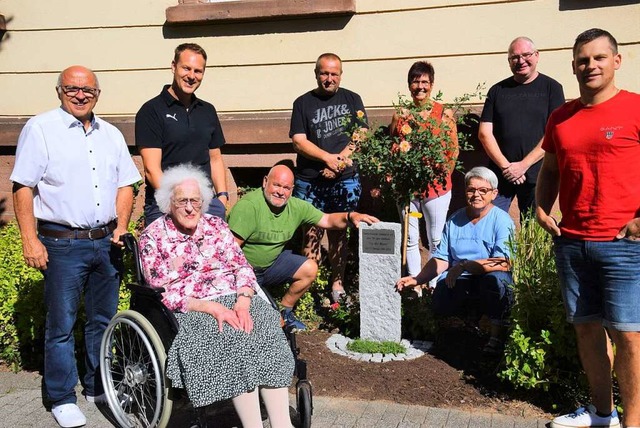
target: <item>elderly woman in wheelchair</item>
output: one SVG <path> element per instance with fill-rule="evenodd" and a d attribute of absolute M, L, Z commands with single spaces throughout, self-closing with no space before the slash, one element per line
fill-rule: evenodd
<path fill-rule="evenodd" d="M 294 370 L 294 358 L 280 325 L 279 313 L 265 300 L 255 297 L 257 286 L 253 271 L 224 221 L 201 212 L 202 206 L 208 206 L 213 196 L 209 180 L 196 166 L 182 165 L 168 170 L 163 175 L 160 188 L 156 192 L 156 199 L 161 210 L 165 215 L 150 224 L 140 237 L 140 258 L 147 283 L 153 287 L 162 287 L 166 290 L 162 295 L 163 303 L 174 312 L 179 325 L 178 332 L 168 352 L 166 374 L 174 387 L 185 389 L 194 407 L 199 407 L 230 398 L 244 427 L 262 427 L 258 390 L 264 402 L 272 427 L 291 427 L 287 386 L 291 383 Z"/>

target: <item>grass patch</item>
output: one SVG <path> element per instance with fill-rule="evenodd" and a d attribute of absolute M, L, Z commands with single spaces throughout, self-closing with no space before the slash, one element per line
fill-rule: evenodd
<path fill-rule="evenodd" d="M 360 339 L 356 339 L 347 344 L 347 349 L 353 352 L 364 353 L 398 354 L 402 353 L 406 353 L 406 348 L 401 344 L 391 341 L 378 342 L 376 341 Z"/>

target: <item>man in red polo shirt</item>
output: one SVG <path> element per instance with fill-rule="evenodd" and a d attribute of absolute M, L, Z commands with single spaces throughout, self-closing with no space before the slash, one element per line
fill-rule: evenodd
<path fill-rule="evenodd" d="M 589 382 L 592 403 L 567 415 L 552 420 L 551 427 L 620 427 L 620 420 L 613 404 L 611 369 L 615 368 L 624 407 L 624 427 L 640 427 L 640 284 L 640 95 L 616 88 L 614 78 L 622 59 L 615 39 L 608 31 L 592 29 L 579 34 L 573 48 L 573 69 L 579 85 L 580 98 L 565 104 L 553 112 L 548 122 L 542 147 L 546 152 L 537 184 L 537 220 L 554 238 L 556 261 L 568 321 L 574 324 L 580 358 Z M 558 193 L 562 218 L 559 224 L 550 214 Z M 616 345 L 615 365 L 608 334 Z"/>

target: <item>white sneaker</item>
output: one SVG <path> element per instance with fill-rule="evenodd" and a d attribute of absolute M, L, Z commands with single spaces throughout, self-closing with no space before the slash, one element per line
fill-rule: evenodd
<path fill-rule="evenodd" d="M 52 407 L 51 413 L 58 424 L 63 428 L 69 428 L 78 427 L 86 425 L 86 419 L 83 413 L 75 403 L 68 403 Z"/>
<path fill-rule="evenodd" d="M 602 417 L 597 415 L 595 406 L 590 404 L 586 407 L 580 407 L 575 412 L 555 418 L 551 423 L 551 428 L 620 428 L 620 423 L 617 411 L 615 408 L 610 416 Z"/>
<path fill-rule="evenodd" d="M 106 396 L 104 393 L 97 396 L 87 395 L 85 395 L 86 402 L 87 401 L 93 403 L 106 403 L 107 399 L 106 400 Z"/>

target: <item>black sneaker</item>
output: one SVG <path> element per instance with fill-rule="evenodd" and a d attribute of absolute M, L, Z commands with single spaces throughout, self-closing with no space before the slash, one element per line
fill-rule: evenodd
<path fill-rule="evenodd" d="M 305 324 L 298 320 L 293 313 L 292 309 L 283 309 L 281 312 L 285 325 L 284 324 L 285 329 L 289 329 L 292 331 L 302 331 L 306 330 Z"/>

